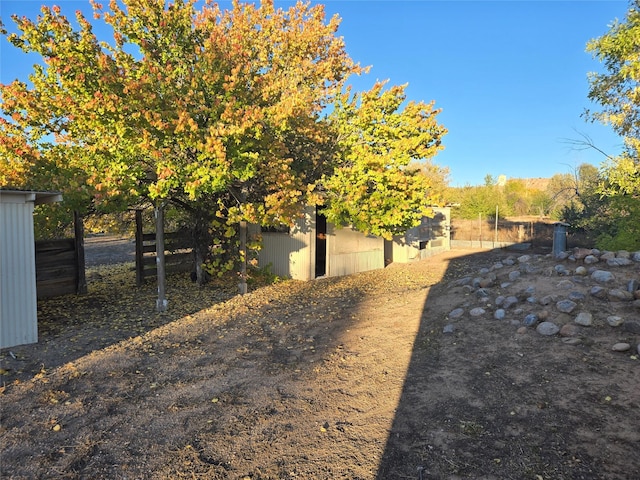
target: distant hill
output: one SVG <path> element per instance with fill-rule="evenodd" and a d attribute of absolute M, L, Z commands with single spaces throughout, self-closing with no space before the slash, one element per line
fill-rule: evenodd
<path fill-rule="evenodd" d="M 519 180 L 523 182 L 527 188 L 534 190 L 545 191 L 549 185 L 550 179 L 548 178 L 512 178 L 511 180 Z"/>

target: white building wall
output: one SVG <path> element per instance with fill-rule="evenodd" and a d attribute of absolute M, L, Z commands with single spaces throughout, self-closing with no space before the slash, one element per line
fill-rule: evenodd
<path fill-rule="evenodd" d="M 33 228 L 33 214 L 35 194 L 26 192 L 14 193 L 0 192 L 0 348 L 37 342 L 38 338 L 37 323 L 37 304 L 35 262 L 35 248 Z"/>

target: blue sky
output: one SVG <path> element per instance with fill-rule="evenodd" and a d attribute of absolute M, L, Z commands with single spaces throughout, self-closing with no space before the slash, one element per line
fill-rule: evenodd
<path fill-rule="evenodd" d="M 612 155 L 620 153 L 622 142 L 607 126 L 587 122 L 580 116 L 589 105 L 587 72 L 601 70 L 602 66 L 585 51 L 587 40 L 603 35 L 615 18 L 623 20 L 629 4 L 625 0 L 578 1 L 493 1 L 477 0 L 419 1 L 324 0 L 328 15 L 338 14 L 343 20 L 338 35 L 344 36 L 348 52 L 353 59 L 372 68 L 368 76 L 351 79 L 356 89 L 369 89 L 376 80 L 389 79 L 392 84 L 408 83 L 407 94 L 413 100 L 434 101 L 442 111 L 438 120 L 450 131 L 444 139 L 445 150 L 437 155 L 435 162 L 450 169 L 451 186 L 482 184 L 486 174 L 511 178 L 549 177 L 555 173 L 568 173 L 584 161 L 598 166 L 605 158 L 594 150 L 577 150 L 564 139 L 579 139 L 581 134 L 587 134 L 598 147 Z M 62 6 L 62 13 L 72 17 L 76 8 L 89 12 L 88 1 L 0 0 L 0 15 L 7 28 L 13 25 L 8 16 L 13 13 L 35 18 L 41 4 Z M 3 40 L 0 46 L 0 81 L 5 84 L 16 78 L 26 79 L 34 62 Z M 276 5 L 288 6 L 292 2 L 276 1 Z"/>

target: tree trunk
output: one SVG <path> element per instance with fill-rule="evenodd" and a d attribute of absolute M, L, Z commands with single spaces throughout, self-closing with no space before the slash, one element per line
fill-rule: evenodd
<path fill-rule="evenodd" d="M 246 294 L 248 290 L 247 285 L 247 221 L 240 221 L 240 255 L 241 265 L 240 276 L 239 291 L 240 295 Z"/>
<path fill-rule="evenodd" d="M 195 278 L 198 285 L 202 286 L 208 282 L 209 276 L 207 272 L 202 267 L 206 259 L 208 250 L 211 243 L 211 237 L 209 231 L 209 221 L 205 214 L 196 214 L 193 218 L 193 223 L 192 234 L 194 251 L 195 273 Z"/>

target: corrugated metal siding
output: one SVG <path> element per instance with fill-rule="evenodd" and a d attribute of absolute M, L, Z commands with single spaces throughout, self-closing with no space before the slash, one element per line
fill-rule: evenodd
<path fill-rule="evenodd" d="M 289 234 L 262 232 L 263 245 L 258 258 L 260 268 L 271 264 L 271 271 L 277 275 L 299 280 L 309 280 L 315 277 L 315 244 L 312 240 L 314 239 L 315 209 L 306 208 L 304 217 L 298 220 Z"/>
<path fill-rule="evenodd" d="M 409 230 L 405 235 L 394 238 L 393 243 L 393 262 L 402 263 L 406 263 L 426 258 L 450 249 L 450 207 L 444 207 L 442 208 L 433 208 L 434 214 L 434 218 L 425 220 L 422 225 Z M 427 241 L 425 248 L 420 249 L 420 241 Z"/>
<path fill-rule="evenodd" d="M 33 226 L 33 203 L 23 201 L 28 197 L 18 195 L 14 196 L 3 193 L 0 202 L 0 348 L 37 342 L 37 312 L 35 262 Z"/>
<path fill-rule="evenodd" d="M 384 268 L 384 241 L 382 237 L 367 236 L 348 227 L 337 230 L 333 225 L 328 225 L 327 247 L 328 255 L 328 261 L 327 276 L 341 276 L 371 270 Z"/>

